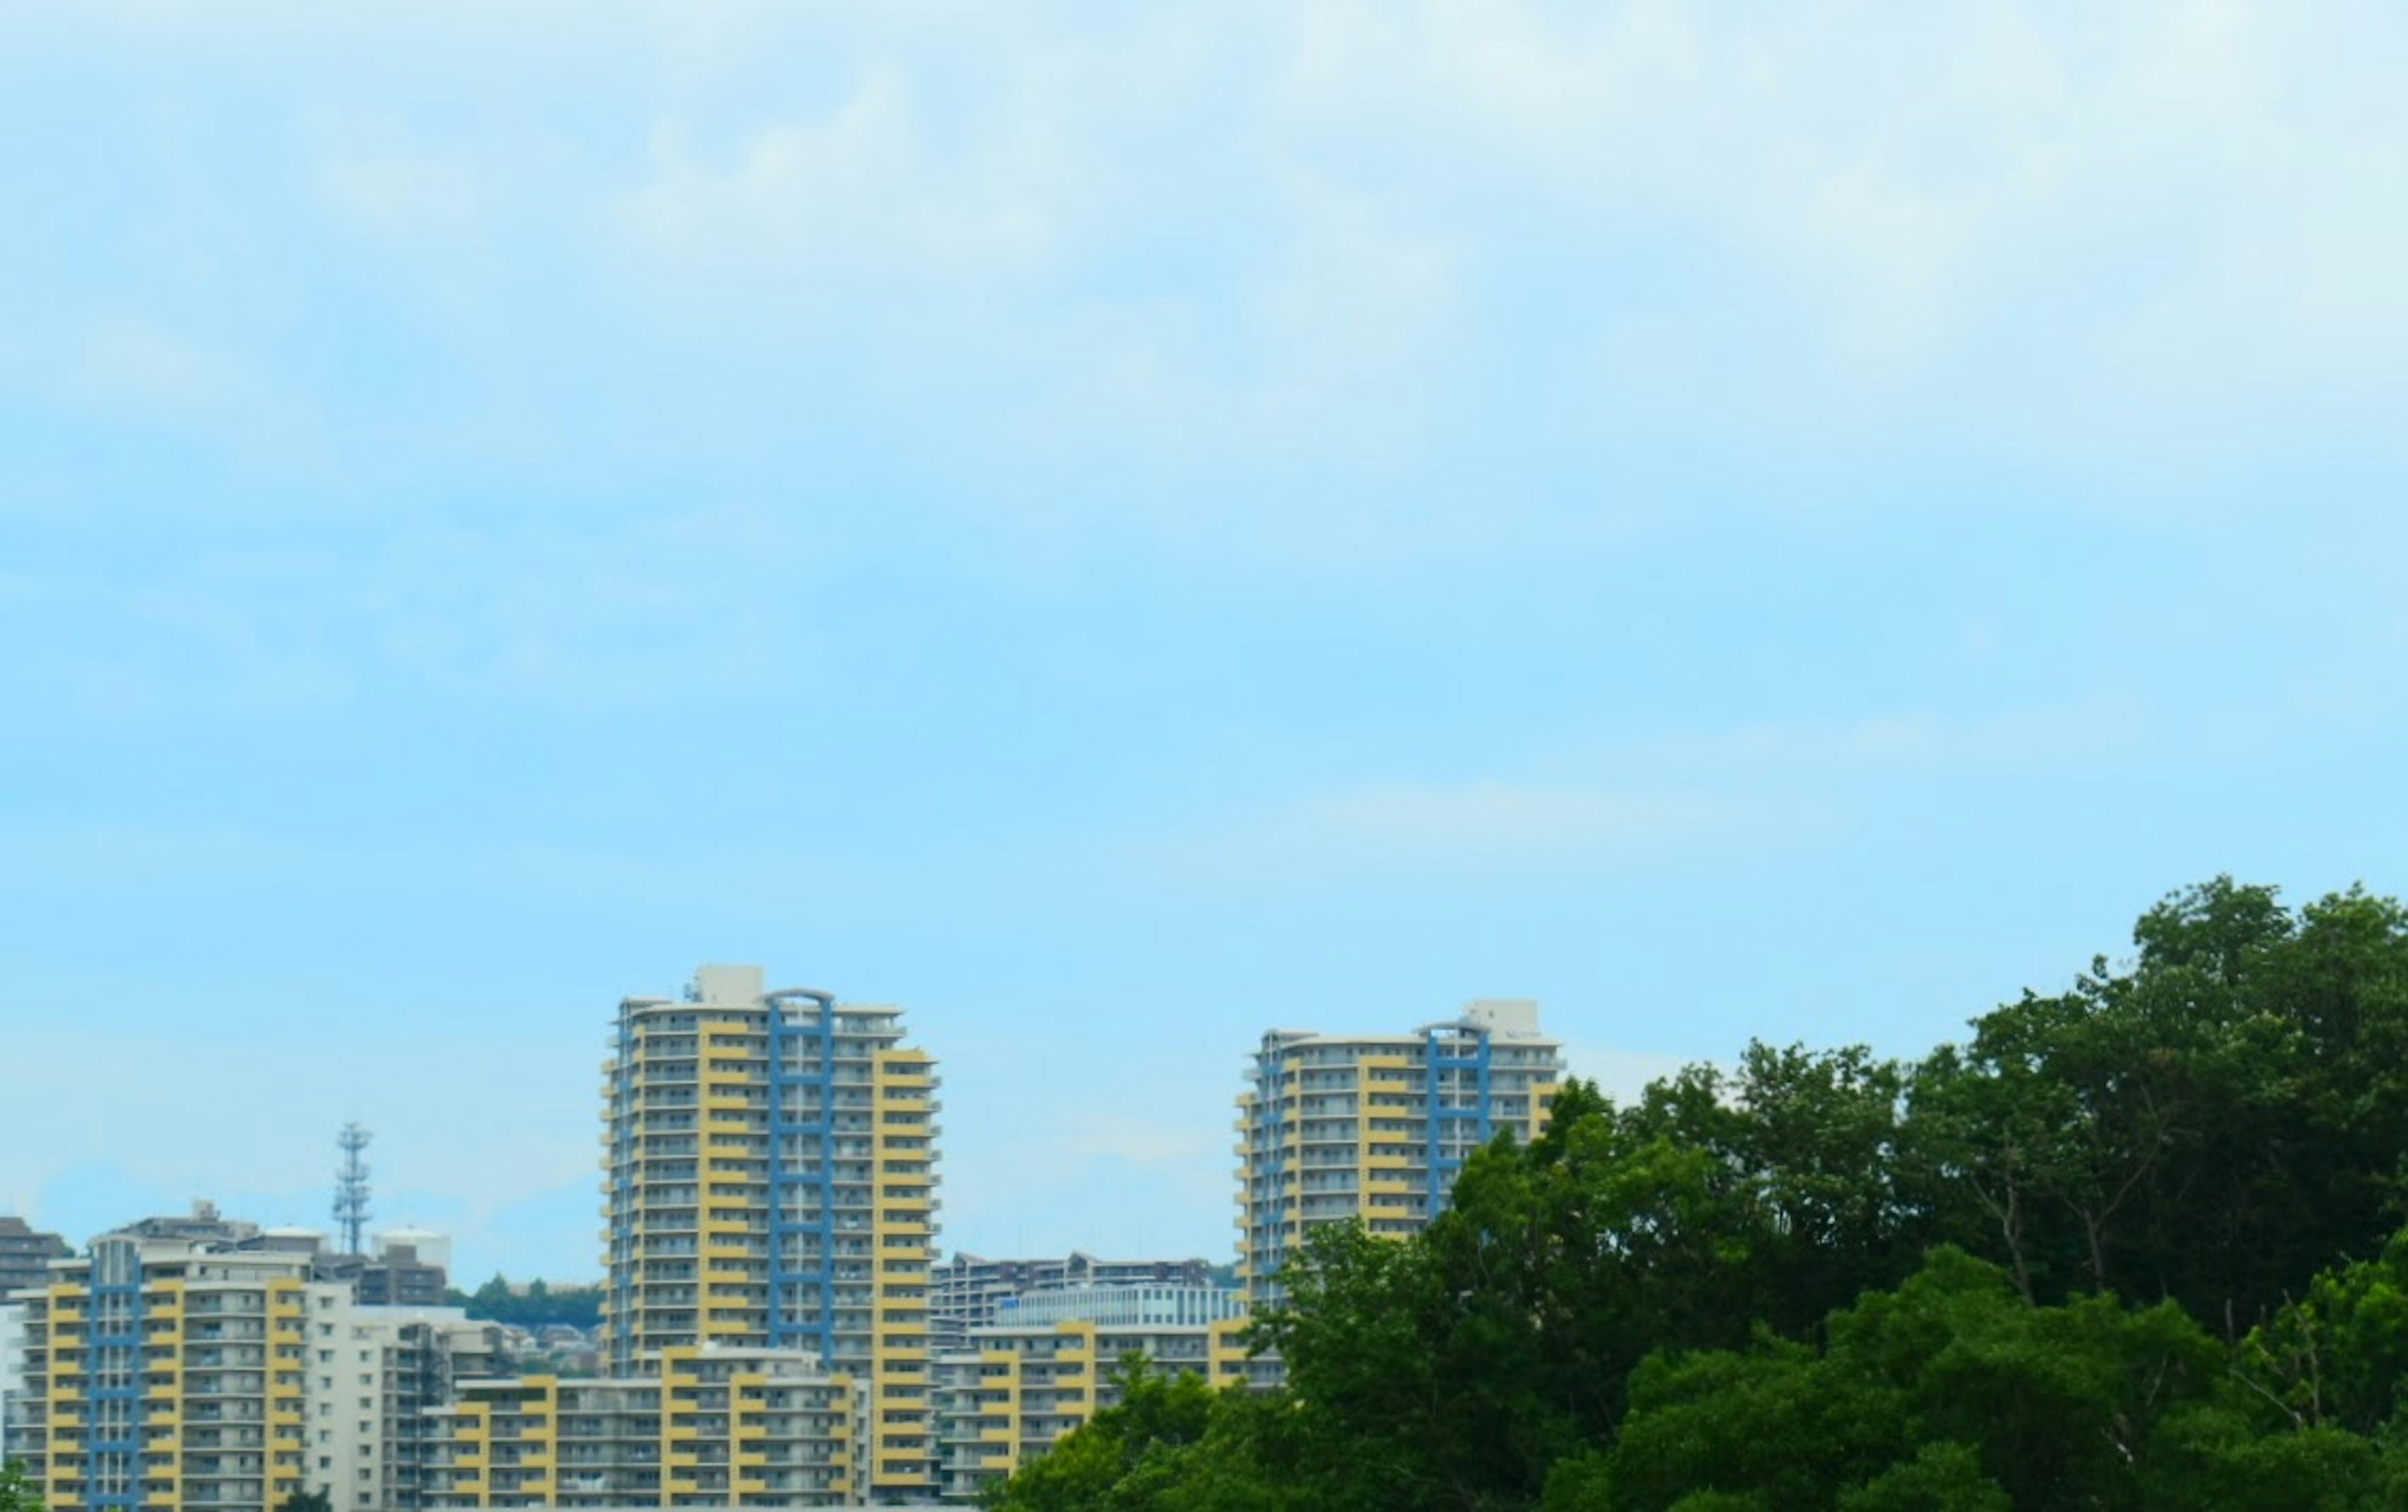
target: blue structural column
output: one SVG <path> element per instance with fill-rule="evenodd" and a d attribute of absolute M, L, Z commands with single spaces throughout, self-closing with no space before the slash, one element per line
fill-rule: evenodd
<path fill-rule="evenodd" d="M 1461 1170 L 1462 1159 L 1443 1153 L 1454 1143 L 1444 1138 L 1449 1124 L 1469 1122 L 1475 1126 L 1472 1144 L 1484 1144 L 1492 1135 L 1491 1043 L 1487 1027 L 1471 1024 L 1434 1026 L 1425 1030 L 1425 1087 L 1429 1116 L 1426 1132 L 1426 1215 L 1434 1217 L 1449 1202 L 1454 1177 Z M 1475 1096 L 1470 1108 L 1445 1107 L 1445 1093 L 1461 1089 L 1450 1073 L 1471 1073 Z M 1455 1053 L 1455 1041 L 1469 1033 L 1477 1044 L 1470 1055 Z"/>
<path fill-rule="evenodd" d="M 1281 1085 L 1285 1070 L 1285 1045 L 1268 1036 L 1258 1060 L 1257 1110 L 1262 1114 L 1261 1126 L 1268 1156 L 1259 1166 L 1269 1191 L 1269 1240 L 1273 1275 L 1256 1279 L 1265 1282 L 1275 1280 L 1277 1272 L 1285 1260 L 1287 1247 L 1283 1230 L 1286 1208 L 1283 1187 L 1287 1172 L 1284 1134 L 1288 1120 L 1285 1094 Z M 1258 1215 L 1259 1195 L 1249 1191 L 1249 1220 L 1252 1224 Z"/>
<path fill-rule="evenodd" d="M 835 1048 L 834 997 L 824 992 L 796 990 L 771 994 L 767 999 L 770 1108 L 770 1260 L 768 1330 L 771 1345 L 787 1348 L 808 1340 L 817 1347 L 824 1361 L 833 1361 L 835 1316 L 834 1193 L 835 1136 L 833 1105 Z M 815 1285 L 821 1298 L 817 1320 L 808 1325 L 795 1318 L 788 1304 L 788 1290 Z M 797 1270 L 791 1242 L 807 1234 L 818 1239 L 816 1270 Z M 788 1094 L 807 1088 L 817 1090 L 817 1113 L 810 1122 L 796 1119 Z M 819 1150 L 816 1176 L 796 1169 L 800 1144 L 815 1137 Z M 796 1219 L 797 1197 L 814 1192 L 817 1211 L 809 1222 Z M 796 1069 L 795 1050 L 809 1049 L 813 1065 L 808 1072 Z M 790 1012 L 806 1004 L 805 1017 Z"/>
<path fill-rule="evenodd" d="M 121 1242 L 99 1246 L 94 1256 L 87 1328 L 87 1394 L 86 1506 L 135 1508 L 140 1502 L 140 1435 L 139 1410 L 144 1315 L 139 1258 L 131 1246 Z"/>

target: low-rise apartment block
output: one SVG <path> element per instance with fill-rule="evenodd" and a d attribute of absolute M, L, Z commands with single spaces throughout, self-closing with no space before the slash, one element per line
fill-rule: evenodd
<path fill-rule="evenodd" d="M 314 1247 L 298 1242 L 251 1248 L 257 1231 L 233 1241 L 115 1233 L 94 1240 L 87 1257 L 55 1265 L 50 1285 L 22 1301 L 26 1392 L 20 1448 L 50 1512 L 145 1508 L 269 1512 L 298 1491 L 322 1492 L 343 1512 L 401 1512 L 420 1505 L 426 1454 L 426 1414 L 460 1376 L 494 1371 L 494 1331 L 455 1310 L 360 1307 L 350 1282 L 319 1279 Z"/>
<path fill-rule="evenodd" d="M 862 1477 L 858 1460 L 863 1393 L 853 1378 L 825 1373 L 815 1352 L 708 1346 L 671 1348 L 650 1358 L 652 1374 L 599 1379 L 536 1377 L 461 1383 L 455 1404 L 431 1413 L 437 1451 L 426 1505 L 437 1508 L 692 1506 L 819 1507 L 853 1505 Z"/>
<path fill-rule="evenodd" d="M 1127 1286 L 1033 1292 L 1002 1308 L 996 1323 L 972 1329 L 967 1347 L 937 1358 L 939 1493 L 949 1501 L 972 1501 L 984 1485 L 1012 1474 L 1120 1398 L 1115 1375 L 1125 1356 L 1140 1355 L 1161 1370 L 1197 1374 L 1218 1388 L 1247 1380 L 1242 1300 L 1226 1289 L 1172 1286 Z"/>

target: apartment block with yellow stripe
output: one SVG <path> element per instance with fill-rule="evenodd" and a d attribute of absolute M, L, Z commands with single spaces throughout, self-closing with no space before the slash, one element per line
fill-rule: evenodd
<path fill-rule="evenodd" d="M 1281 1299 L 1278 1275 L 1311 1227 L 1358 1219 L 1371 1233 L 1398 1238 L 1417 1232 L 1446 1205 L 1455 1177 L 1469 1153 L 1504 1129 L 1526 1142 L 1541 1131 L 1562 1073 L 1561 1046 L 1540 1031 L 1538 1004 L 1525 1000 L 1489 1000 L 1470 1002 L 1458 1016 L 1396 1036 L 1338 1036 L 1301 1030 L 1266 1033 L 1254 1057 L 1251 1086 L 1238 1100 L 1240 1280 L 1257 1309 Z"/>
<path fill-rule="evenodd" d="M 681 999 L 629 999 L 620 1006 L 612 1058 L 605 1064 L 606 1324 L 614 1375 L 637 1377 L 673 1350 L 796 1351 L 856 1386 L 861 1405 L 848 1454 L 852 1490 L 866 1502 L 924 1496 L 935 1466 L 928 1332 L 937 1204 L 938 1082 L 930 1057 L 903 1044 L 899 1009 L 842 1003 L 816 989 L 767 990 L 758 966 L 703 966 Z"/>
<path fill-rule="evenodd" d="M 86 1257 L 58 1264 L 47 1288 L 24 1295 L 28 1400 L 24 1455 L 43 1502 L 53 1512 L 186 1507 L 265 1512 L 297 1491 L 313 1489 L 308 1435 L 308 1325 L 313 1313 L 349 1305 L 350 1287 L 312 1282 L 307 1255 L 225 1251 L 193 1242 L 113 1234 L 94 1239 Z"/>
<path fill-rule="evenodd" d="M 1246 1380 L 1245 1318 L 1240 1295 L 1225 1288 L 1129 1285 L 1030 1292 L 1004 1304 L 995 1323 L 969 1329 L 968 1347 L 938 1357 L 939 1493 L 948 1501 L 973 1501 L 983 1486 L 1012 1474 L 1120 1398 L 1115 1375 L 1125 1358 L 1140 1354 L 1157 1370 L 1196 1374 L 1219 1388 Z"/>
<path fill-rule="evenodd" d="M 652 1375 L 584 1380 L 543 1376 L 463 1383 L 454 1403 L 433 1413 L 437 1442 L 425 1505 L 437 1508 L 623 1508 L 643 1506 L 804 1506 L 849 1505 L 854 1501 L 859 1394 L 851 1378 L 827 1375 L 813 1353 L 708 1346 L 667 1349 L 651 1361 Z"/>

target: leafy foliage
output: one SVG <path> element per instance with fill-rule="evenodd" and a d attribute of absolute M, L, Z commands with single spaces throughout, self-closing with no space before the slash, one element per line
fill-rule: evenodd
<path fill-rule="evenodd" d="M 2332 1512 L 2408 1505 L 2408 1234 L 2399 1237 L 2408 1157 L 2408 911 L 2356 888 L 2290 912 L 2272 890 L 2219 879 L 2170 896 L 2138 921 L 2130 961 L 2094 960 L 2067 991 L 2007 1002 L 1915 1065 L 1853 1049 L 1749 1046 L 1733 1071 L 1693 1066 L 1621 1108 L 1577 1081 L 1559 1093 L 1547 1131 L 1526 1149 L 1501 1139 L 1466 1163 L 1447 1211 L 1408 1243 L 1338 1225 L 1311 1231 L 1285 1277 L 1290 1302 L 1256 1321 L 1256 1342 L 1286 1361 L 1288 1385 L 1255 1397 L 1138 1374 L 1128 1399 L 994 1492 L 996 1508 L 1127 1512 L 1741 1512 L 2243 1507 Z"/>
<path fill-rule="evenodd" d="M 0 1512 L 42 1512 L 42 1505 L 36 1489 L 26 1475 L 22 1462 L 12 1460 L 0 1466 Z"/>
<path fill-rule="evenodd" d="M 499 1273 L 471 1292 L 451 1291 L 447 1297 L 452 1305 L 464 1307 L 471 1318 L 533 1329 L 560 1323 L 589 1331 L 599 1324 L 603 1295 L 601 1285 L 552 1287 L 541 1280 L 531 1281 L 523 1289 L 517 1289 Z"/>

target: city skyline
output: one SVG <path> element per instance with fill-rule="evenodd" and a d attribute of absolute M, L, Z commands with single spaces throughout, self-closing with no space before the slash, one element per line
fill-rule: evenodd
<path fill-rule="evenodd" d="M 194 1192 L 185 1199 L 115 1212 L 105 1204 L 126 1196 L 87 1196 L 64 1211 L 115 1215 L 75 1222 L 49 1223 L 36 1208 L 0 1208 L 0 1215 L 22 1217 L 36 1229 L 54 1228 L 75 1247 L 141 1219 L 178 1217 L 199 1203 L 265 1229 L 305 1229 L 321 1234 L 340 1248 L 340 1223 L 331 1213 L 340 1199 L 343 1172 L 330 1152 L 328 1178 L 317 1192 L 275 1194 L 244 1188 L 238 1175 L 220 1192 Z M 1009 1244 L 975 1243 L 949 1232 L 939 1216 L 936 1253 L 1026 1257 L 1075 1253 L 1149 1254 L 1196 1258 L 1214 1266 L 1242 1263 L 1242 1246 L 1223 1235 L 1244 1182 L 1242 1157 L 1225 1148 L 1226 1187 L 1213 1212 L 1191 1215 L 1190 1229 L 1211 1230 L 1221 1242 L 1188 1248 L 1074 1242 L 1049 1245 L 1027 1242 L 1033 1217 L 1039 1235 L 1071 1232 L 1076 1222 L 1055 1215 L 1025 1212 L 1012 1222 Z M 505 1274 L 520 1285 L 533 1280 L 609 1286 L 609 1241 L 597 1246 L 594 1260 L 580 1267 L 572 1263 L 553 1269 L 499 1264 L 488 1271 L 476 1257 L 472 1250 L 452 1272 L 452 1284 L 469 1290 L 489 1274 Z M 372 1178 L 367 1201 L 371 1213 L 365 1231 L 377 1237 L 391 1232 L 410 1239 L 426 1220 L 408 1215 L 448 1205 L 439 1187 L 414 1186 L 405 1190 L 400 1213 L 381 1196 L 381 1183 Z M 1636 1095 L 1644 1077 L 1665 1069 L 1635 1057 L 1608 1059 L 1602 1084 L 1620 1095 Z M 892 1016 L 903 1011 L 899 1006 L 860 1002 L 813 989 L 777 989 L 805 997 L 825 996 L 832 1008 Z M 759 986 L 761 968 L 706 964 L 695 969 L 694 984 L 717 980 L 729 972 Z M 1459 1012 L 1484 1011 L 1492 1005 L 1475 1001 L 1426 1018 L 1431 1023 L 1452 1022 Z M 593 1195 L 614 1202 L 608 1173 L 597 1175 Z M 437 1225 L 451 1255 L 460 1255 L 461 1234 Z M 666 1005 L 691 1001 L 700 986 L 689 984 L 682 996 L 649 1000 Z M 1402 1031 L 1398 1023 L 1381 1027 L 1375 1035 L 1393 1037 Z M 1240 1077 L 1230 1084 L 1232 1096 L 1255 1084 Z M 340 1149 L 338 1133 L 322 1141 L 328 1152 Z M 1142 1226 L 1119 1225 L 1142 1238 Z M 312 1201 L 322 1209 L 312 1216 Z M 1569 1074 L 1587 1074 L 1575 1067 Z"/>
<path fill-rule="evenodd" d="M 1229 1102 L 1266 1029 L 1383 1033 L 1489 997 L 1540 999 L 1571 1070 L 1626 1092 L 1684 1059 L 1731 1060 L 1751 1037 L 1919 1055 L 2001 1001 L 2063 986 L 2164 892 L 2227 871 L 2301 901 L 2354 883 L 2401 893 L 2402 665 L 2408 189 L 2368 168 L 2408 149 L 2399 9 L 2215 3 L 1933 6 L 1877 26 L 1801 11 L 1630 5 L 868 6 L 437 3 L 403 7 L 31 0 L 0 10 L 0 117 L 13 139 L 0 264 L 0 1206 L 75 1237 L 205 1196 L 264 1221 L 326 1227 L 339 1127 L 373 1128 L 377 1220 L 451 1231 L 462 1276 L 595 1277 L 596 1015 L 710 959 L 777 961 L 795 984 L 902 1007 L 947 1074 L 948 1249 L 1230 1256 Z"/>

